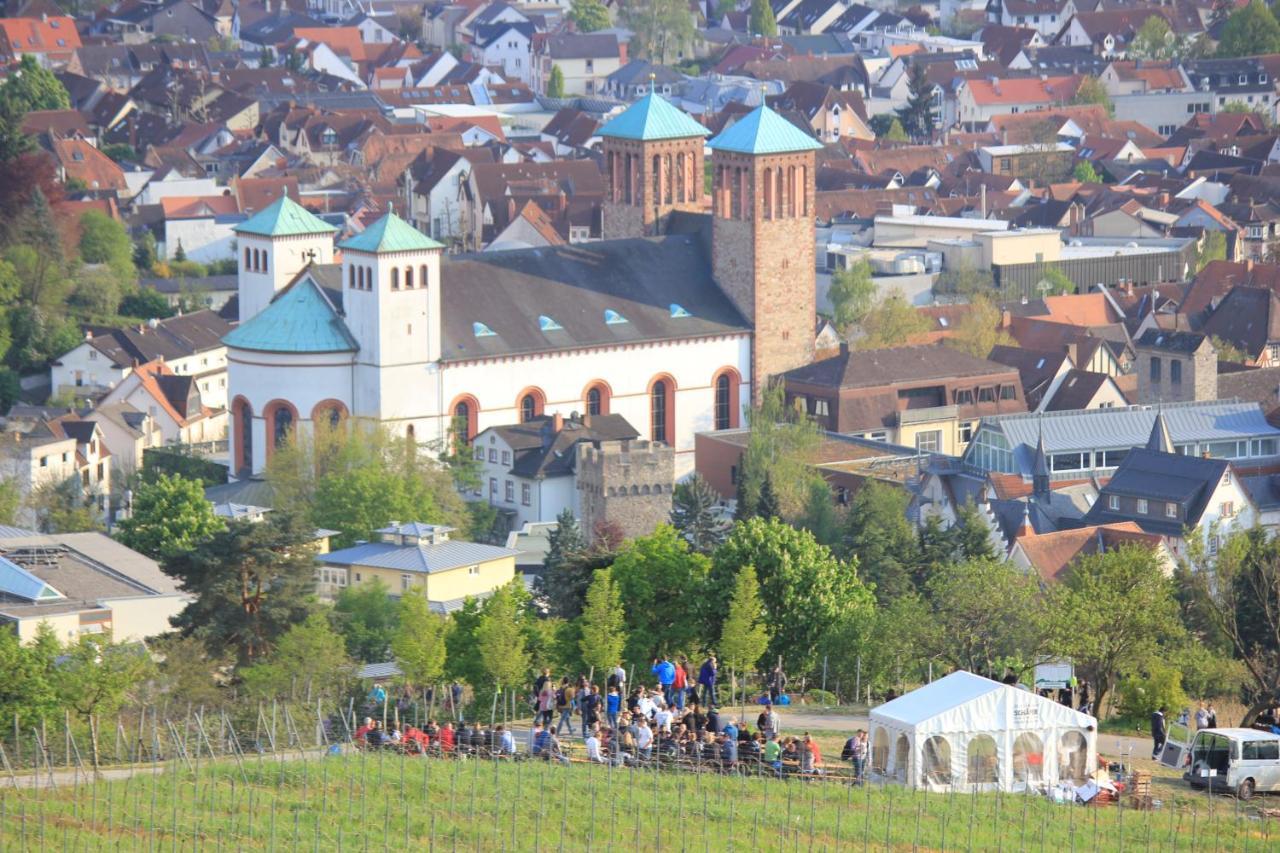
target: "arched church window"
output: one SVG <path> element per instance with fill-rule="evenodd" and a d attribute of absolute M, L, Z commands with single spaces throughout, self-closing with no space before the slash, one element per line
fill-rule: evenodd
<path fill-rule="evenodd" d="M 400 290 L 400 270 L 396 267 L 392 267 L 390 271 L 390 285 L 392 290 Z"/>
<path fill-rule="evenodd" d="M 404 271 L 404 283 L 405 289 L 414 289 L 414 271 L 412 266 L 407 266 Z"/>

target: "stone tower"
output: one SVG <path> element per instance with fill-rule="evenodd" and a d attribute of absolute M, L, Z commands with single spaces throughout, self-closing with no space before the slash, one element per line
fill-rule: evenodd
<path fill-rule="evenodd" d="M 810 363 L 813 359 L 816 303 L 814 205 L 815 153 L 822 145 L 766 106 L 760 106 L 712 139 L 713 205 L 712 268 L 716 282 L 753 326 L 752 378 L 757 397 L 770 376 Z"/>
<path fill-rule="evenodd" d="M 704 138 L 709 133 L 704 127 L 652 91 L 606 124 L 599 132 L 603 142 L 607 180 L 606 195 L 603 212 L 603 237 L 609 239 L 657 235 L 665 232 L 668 214 L 676 210 L 699 212 L 703 209 Z"/>
<path fill-rule="evenodd" d="M 626 539 L 649 534 L 660 524 L 669 521 L 674 483 L 674 449 L 668 444 L 638 440 L 601 441 L 597 447 L 590 442 L 580 442 L 577 446 L 576 473 L 581 528 L 590 536 L 600 523 L 616 526 Z"/>
<path fill-rule="evenodd" d="M 1149 329 L 1134 341 L 1138 379 L 1138 400 L 1139 404 L 1212 400 L 1218 399 L 1218 370 L 1216 349 L 1207 335 L 1192 332 Z"/>
<path fill-rule="evenodd" d="M 317 217 L 285 195 L 233 228 L 237 236 L 238 260 L 238 301 L 240 322 L 245 322 L 267 307 L 276 294 L 291 282 L 296 275 L 310 263 L 328 264 L 333 262 L 335 228 Z"/>

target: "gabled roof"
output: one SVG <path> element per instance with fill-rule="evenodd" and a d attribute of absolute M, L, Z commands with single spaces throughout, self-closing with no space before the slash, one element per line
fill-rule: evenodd
<path fill-rule="evenodd" d="M 358 234 L 339 243 L 341 249 L 372 254 L 387 252 L 418 251 L 443 249 L 441 244 L 422 233 L 393 213 L 389 212 Z"/>
<path fill-rule="evenodd" d="M 429 574 L 441 572 L 514 556 L 519 552 L 510 549 L 477 543 L 455 540 L 449 540 L 431 544 L 405 545 L 383 542 L 369 542 L 319 556 L 320 561 L 329 565 L 363 566 Z"/>
<path fill-rule="evenodd" d="M 654 92 L 650 92 L 604 125 L 598 132 L 600 136 L 645 141 L 707 136 L 710 131 Z"/>
<path fill-rule="evenodd" d="M 1084 518 L 1088 524 L 1100 524 L 1123 520 L 1133 520 L 1146 531 L 1172 536 L 1180 536 L 1184 527 L 1197 525 L 1217 485 L 1231 465 L 1228 461 L 1158 451 L 1140 447 L 1129 451 L 1093 506 Z M 1177 518 L 1167 518 L 1163 512 L 1136 517 L 1119 510 L 1110 510 L 1107 498 L 1112 494 L 1154 501 L 1177 503 L 1182 509 Z"/>
<path fill-rule="evenodd" d="M 227 346 L 239 349 L 272 352 L 353 352 L 359 348 L 332 303 L 307 269 L 298 279 L 274 298 L 265 309 L 233 330 L 223 338 Z"/>
<path fill-rule="evenodd" d="M 709 141 L 708 146 L 714 150 L 755 155 L 816 150 L 824 146 L 768 107 L 762 105 L 740 119 Z"/>
<path fill-rule="evenodd" d="M 235 232 L 272 237 L 335 233 L 337 229 L 315 216 L 286 195 L 281 197 L 276 201 L 233 229 Z"/>

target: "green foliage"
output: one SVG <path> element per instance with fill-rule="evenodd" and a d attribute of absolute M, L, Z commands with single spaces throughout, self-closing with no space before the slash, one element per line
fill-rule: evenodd
<path fill-rule="evenodd" d="M 16 245 L 9 246 L 4 257 L 18 270 L 21 285 L 20 298 L 29 305 L 52 308 L 61 304 L 67 288 L 67 262 L 63 251 L 61 237 L 47 198 L 38 187 L 33 190 L 30 205 L 18 224 Z"/>
<path fill-rule="evenodd" d="M 655 62 L 662 63 L 692 44 L 695 34 L 694 19 L 687 4 L 680 0 L 626 0 L 621 7 L 622 22 L 635 33 L 631 44 L 644 56 Z"/>
<path fill-rule="evenodd" d="M 157 244 L 154 234 L 150 229 L 146 229 L 135 243 L 133 257 L 135 268 L 143 274 L 149 274 L 158 261 L 158 253 Z"/>
<path fill-rule="evenodd" d="M 846 269 L 837 270 L 832 276 L 827 296 L 833 307 L 835 326 L 844 334 L 851 325 L 862 323 L 875 302 L 876 288 L 872 278 L 872 271 L 869 261 L 861 260 Z"/>
<path fill-rule="evenodd" d="M 1223 113 L 1244 114 L 1252 115 L 1264 127 L 1270 127 L 1271 122 L 1266 111 L 1256 108 L 1255 106 L 1236 99 L 1228 102 L 1220 108 L 1219 112 Z"/>
<path fill-rule="evenodd" d="M 1237 347 L 1232 343 L 1218 336 L 1211 336 L 1211 342 L 1216 351 L 1218 361 L 1234 363 L 1245 363 L 1251 360 L 1249 355 Z"/>
<path fill-rule="evenodd" d="M 1206 232 L 1201 245 L 1197 253 L 1196 267 L 1198 272 L 1213 261 L 1226 260 L 1226 237 L 1224 232 L 1212 230 Z"/>
<path fill-rule="evenodd" d="M 873 585 L 877 599 L 883 604 L 912 591 L 912 574 L 917 561 L 917 537 L 906 517 L 908 495 L 903 489 L 869 478 L 854 497 L 847 513 L 844 554 L 857 560 L 862 575 L 868 583 Z"/>
<path fill-rule="evenodd" d="M 776 514 L 783 518 L 794 518 L 802 512 L 809 495 L 809 482 L 818 476 L 809 464 L 809 458 L 821 441 L 821 432 L 817 423 L 793 407 L 786 405 L 784 388 L 779 384 L 764 388 L 758 406 L 747 413 L 750 435 L 738 470 L 738 519 L 756 514 L 760 508 L 762 492 L 767 481 L 775 497 Z"/>
<path fill-rule="evenodd" d="M 687 542 L 672 526 L 663 524 L 648 536 L 636 538 L 625 543 L 614 559 L 611 575 L 626 609 L 626 633 L 625 658 L 641 665 L 657 654 L 695 653 L 709 637 L 703 607 L 707 594 L 707 581 L 711 564 L 707 557 L 692 550 Z"/>
<path fill-rule="evenodd" d="M 1042 276 L 1037 285 L 1037 291 L 1043 295 L 1071 295 L 1077 292 L 1077 285 L 1056 265 L 1049 265 L 1044 268 Z"/>
<path fill-rule="evenodd" d="M 908 80 L 909 96 L 907 104 L 897 110 L 897 116 L 908 137 L 919 142 L 927 142 L 931 140 L 936 126 L 936 119 L 933 103 L 933 84 L 928 80 L 923 63 L 913 63 L 910 67 Z"/>
<path fill-rule="evenodd" d="M 1084 183 L 1102 183 L 1102 179 L 1089 161 L 1082 160 L 1074 166 L 1072 177 L 1077 181 Z"/>
<path fill-rule="evenodd" d="M 214 514 L 212 505 L 205 499 L 201 482 L 176 476 L 161 474 L 139 484 L 134 494 L 132 515 L 118 524 L 116 538 L 129 547 L 160 561 L 174 552 L 188 550 L 224 528 L 223 521 Z"/>
<path fill-rule="evenodd" d="M 103 519 L 96 505 L 94 496 L 85 493 L 78 475 L 60 481 L 49 480 L 34 488 L 28 497 L 28 505 L 34 514 L 39 530 L 48 533 L 60 533 L 98 531 L 103 530 Z"/>
<path fill-rule="evenodd" d="M 118 277 L 108 266 L 83 266 L 75 273 L 73 290 L 67 300 L 67 304 L 78 316 L 90 318 L 109 319 L 114 317 L 121 298 L 121 287 Z"/>
<path fill-rule="evenodd" d="M 1086 76 L 1081 82 L 1071 103 L 1079 105 L 1098 105 L 1104 107 L 1109 115 L 1114 114 L 1114 106 L 1105 87 L 1098 78 L 1091 76 Z"/>
<path fill-rule="evenodd" d="M 11 71 L 0 88 L 0 117 L 19 123 L 27 112 L 39 110 L 65 110 L 70 108 L 70 99 L 66 89 L 51 70 L 41 67 L 33 54 L 25 54 L 17 67 Z"/>
<path fill-rule="evenodd" d="M 765 620 L 764 608 L 760 598 L 760 588 L 754 567 L 748 564 L 740 569 L 734 581 L 734 588 L 721 631 L 720 641 L 717 647 L 721 665 L 742 675 L 752 671 L 768 647 L 770 636 Z"/>
<path fill-rule="evenodd" d="M 343 637 L 334 630 L 325 614 L 313 611 L 300 623 L 290 626 L 267 656 L 258 662 L 241 670 L 240 674 L 248 691 L 262 697 L 296 696 L 305 695 L 310 701 L 318 697 L 331 702 L 342 699 L 354 676 L 355 664 L 347 653 Z"/>
<path fill-rule="evenodd" d="M 7 360 L 12 369 L 23 372 L 44 368 L 51 359 L 74 348 L 84 338 L 75 324 L 66 319 L 52 315 L 44 309 L 30 305 L 22 305 L 7 311 L 10 341 Z"/>
<path fill-rule="evenodd" d="M 508 687 L 518 686 L 526 676 L 530 663 L 525 637 L 522 627 L 523 617 L 514 585 L 522 583 L 518 578 L 500 588 L 486 601 L 474 633 L 477 654 L 486 681 L 472 684 Z"/>
<path fill-rule="evenodd" d="M 1058 619 L 1055 649 L 1073 660 L 1077 669 L 1095 688 L 1095 707 L 1103 713 L 1105 699 L 1118 679 L 1150 665 L 1162 643 L 1180 640 L 1182 628 L 1171 582 L 1163 572 L 1157 553 L 1150 549 L 1132 546 L 1080 558 L 1057 588 L 1052 606 Z"/>
<path fill-rule="evenodd" d="M 141 287 L 121 298 L 118 311 L 121 316 L 144 320 L 168 318 L 174 314 L 174 310 L 169 304 L 164 295 L 148 287 Z"/>
<path fill-rule="evenodd" d="M 672 499 L 671 524 L 699 553 L 710 554 L 722 542 L 727 534 L 729 525 L 717 511 L 719 496 L 701 474 L 696 473 L 675 487 Z"/>
<path fill-rule="evenodd" d="M 565 95 L 565 82 L 563 72 L 558 65 L 553 64 L 550 72 L 546 90 L 546 95 L 551 98 L 563 98 Z"/>
<path fill-rule="evenodd" d="M 1119 716 L 1136 721 L 1147 721 L 1153 712 L 1160 709 L 1175 712 L 1189 705 L 1188 698 L 1182 687 L 1180 672 L 1174 665 L 1154 659 L 1139 673 L 1134 673 L 1122 678 L 1117 687 L 1116 710 Z"/>
<path fill-rule="evenodd" d="M 390 660 L 392 641 L 399 631 L 399 613 L 402 606 L 391 598 L 389 588 L 377 577 L 371 580 L 341 588 L 334 604 L 334 615 L 337 627 L 345 641 L 347 653 L 356 660 L 367 663 L 384 662 Z M 407 590 L 401 600 L 408 596 Z"/>
<path fill-rule="evenodd" d="M 930 327 L 927 318 L 908 302 L 901 290 L 895 288 L 890 290 L 866 316 L 862 324 L 865 335 L 856 342 L 858 348 L 867 349 L 897 346 L 907 343 L 911 337 L 928 331 Z"/>
<path fill-rule="evenodd" d="M 154 692 L 151 697 L 153 701 L 169 702 L 176 707 L 189 703 L 193 707 L 217 708 L 225 702 L 228 691 L 222 684 L 222 673 L 230 668 L 232 662 L 227 655 L 213 655 L 205 645 L 196 638 L 168 635 L 162 638 L 148 641 L 148 645 L 157 658 L 159 669 Z"/>
<path fill-rule="evenodd" d="M 1160 60 L 1172 58 L 1176 55 L 1178 46 L 1176 37 L 1165 18 L 1157 14 L 1153 14 L 1142 24 L 1127 51 L 1129 57 Z"/>
<path fill-rule="evenodd" d="M 549 534 L 543 574 L 539 579 L 538 592 L 546 598 L 549 612 L 553 615 L 569 619 L 579 616 L 591 575 L 598 566 L 592 564 L 585 558 L 589 551 L 588 542 L 572 510 L 566 507 L 557 517 L 557 526 Z"/>
<path fill-rule="evenodd" d="M 845 563 L 835 558 L 827 548 L 816 542 L 810 533 L 792 527 L 781 521 L 753 518 L 737 524 L 723 546 L 715 554 L 707 598 L 711 613 L 705 620 L 713 635 L 722 625 L 734 579 L 742 566 L 753 565 L 758 575 L 766 624 L 773 634 L 767 651 L 771 661 L 780 656 L 793 673 L 812 669 L 825 641 L 842 626 L 871 623 L 875 599 L 859 578 L 856 563 Z"/>
<path fill-rule="evenodd" d="M 423 686 L 435 684 L 445 672 L 448 637 L 451 625 L 445 617 L 431 612 L 425 593 L 416 584 L 402 595 L 398 607 L 398 624 L 391 639 L 391 649 L 407 682 L 412 685 Z"/>
<path fill-rule="evenodd" d="M 153 479 L 165 474 L 198 482 L 204 488 L 225 483 L 228 479 L 227 468 L 196 454 L 190 447 L 183 445 L 172 445 L 164 447 L 146 448 L 143 453 L 143 479 Z"/>
<path fill-rule="evenodd" d="M 769 38 L 776 37 L 778 33 L 776 19 L 770 3 L 766 0 L 752 0 L 749 13 L 749 31 L 751 35 Z"/>
<path fill-rule="evenodd" d="M 580 32 L 588 33 L 607 28 L 611 25 L 608 9 L 598 0 L 572 0 L 569 16 Z"/>
<path fill-rule="evenodd" d="M 841 521 L 835 507 L 830 487 L 822 476 L 815 476 L 809 480 L 809 490 L 803 512 L 796 522 L 797 526 L 810 532 L 818 543 L 833 548 L 839 540 Z"/>
<path fill-rule="evenodd" d="M 1280 52 L 1280 26 L 1268 5 L 1260 0 L 1251 0 L 1247 6 L 1231 14 L 1224 25 L 1216 54 L 1223 58 L 1263 55 Z"/>
<path fill-rule="evenodd" d="M 1 477 L 0 482 L 0 524 L 14 526 L 17 522 L 18 513 L 22 504 L 22 491 L 16 479 L 12 477 Z M 6 370 L 5 373 L 13 373 Z"/>
<path fill-rule="evenodd" d="M 907 133 L 901 121 L 897 115 L 890 113 L 873 116 L 869 121 L 869 127 L 875 133 L 877 138 L 884 141 L 905 143 L 910 141 Z"/>
<path fill-rule="evenodd" d="M 781 511 L 777 496 L 774 491 L 772 476 L 767 473 L 761 486 L 759 497 L 754 515 L 761 518 L 768 519 L 781 517 Z"/>
<path fill-rule="evenodd" d="M 308 433 L 297 432 L 268 460 L 267 477 L 276 491 L 277 506 L 307 518 L 312 525 L 340 531 L 334 542 L 339 548 L 373 538 L 374 531 L 394 521 L 445 524 L 466 530 L 469 517 L 453 485 L 451 474 L 409 439 L 394 436 L 386 429 L 347 420 L 334 427 L 321 423 Z"/>
<path fill-rule="evenodd" d="M 1000 328 L 1002 313 L 1000 309 L 989 297 L 980 295 L 973 298 L 969 309 L 955 325 L 953 334 L 943 340 L 945 344 L 979 358 L 986 358 L 997 344 L 1010 345 L 1014 342 L 1009 334 Z"/>
<path fill-rule="evenodd" d="M 11 730 L 16 715 L 29 722 L 57 713 L 57 696 L 44 658 L 36 647 L 20 645 L 16 632 L 6 629 L 0 631 L 0 717 Z M 57 644 L 56 638 L 52 638 L 52 643 Z"/>
<path fill-rule="evenodd" d="M 934 283 L 934 292 L 945 294 L 952 294 L 972 298 L 978 296 L 989 296 L 994 293 L 996 288 L 994 278 L 990 270 L 977 268 L 969 264 L 961 264 L 943 271 Z"/>
<path fill-rule="evenodd" d="M 315 579 L 313 526 L 279 507 L 260 522 L 234 520 L 210 538 L 191 549 L 174 553 L 163 562 L 166 573 L 175 578 L 193 599 L 172 622 L 184 635 L 200 638 L 214 654 L 230 653 L 242 664 L 254 663 L 266 656 L 289 627 L 305 619 L 312 610 Z"/>
<path fill-rule="evenodd" d="M 91 264 L 106 264 L 121 282 L 132 282 L 136 276 L 133 260 L 133 247 L 124 224 L 97 210 L 84 213 L 80 218 L 81 236 L 79 246 L 82 261 Z"/>
<path fill-rule="evenodd" d="M 1035 578 L 1010 563 L 993 559 L 972 559 L 939 566 L 928 579 L 926 590 L 937 631 L 933 656 L 955 667 L 998 677 L 1006 666 L 1025 672 L 1049 646 L 1048 613 Z"/>
<path fill-rule="evenodd" d="M 109 158 L 118 163 L 136 163 L 140 161 L 140 154 L 133 146 L 126 143 L 111 143 L 102 146 L 101 151 Z"/>
<path fill-rule="evenodd" d="M 625 617 L 619 585 L 613 581 L 612 570 L 606 568 L 596 572 L 588 589 L 580 623 L 579 645 L 583 664 L 602 673 L 619 662 L 626 644 Z"/>

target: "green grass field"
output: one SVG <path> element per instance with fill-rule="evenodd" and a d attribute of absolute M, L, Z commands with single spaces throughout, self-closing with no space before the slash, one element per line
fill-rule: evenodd
<path fill-rule="evenodd" d="M 1114 807 L 1090 808 L 1054 805 L 1042 798 L 1014 795 L 924 794 L 893 787 L 852 787 L 840 781 L 771 780 L 690 772 L 657 772 L 576 764 L 567 767 L 538 761 L 445 760 L 362 753 L 281 761 L 272 757 L 215 762 L 55 788 L 12 788 L 0 781 L 0 850 L 34 850 L 360 850 L 417 847 L 445 850 L 577 850 L 604 845 L 611 849 L 910 850 L 1276 850 L 1280 823 L 1243 816 L 1233 799 L 1216 798 L 1201 808 L 1141 812 Z"/>

